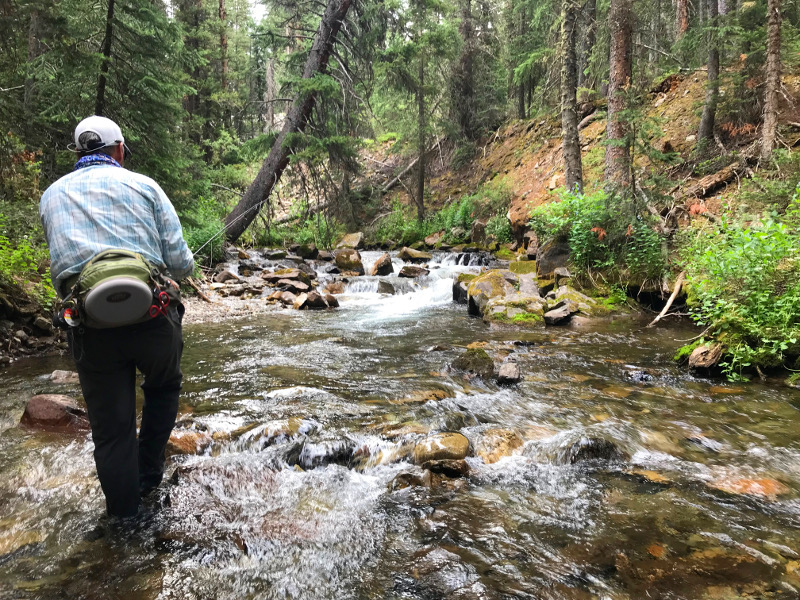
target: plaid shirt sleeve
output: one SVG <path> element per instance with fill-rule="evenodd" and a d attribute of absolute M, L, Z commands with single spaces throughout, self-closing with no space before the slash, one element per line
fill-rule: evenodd
<path fill-rule="evenodd" d="M 44 192 L 39 209 L 51 256 L 51 273 L 54 285 L 59 292 L 61 283 L 81 270 L 92 257 L 103 250 L 121 248 L 138 252 L 153 264 L 167 268 L 175 278 L 181 278 L 191 273 L 194 267 L 193 257 L 183 238 L 181 225 L 173 206 L 159 185 L 148 177 L 112 165 L 98 165 L 79 169 L 59 179 Z"/>

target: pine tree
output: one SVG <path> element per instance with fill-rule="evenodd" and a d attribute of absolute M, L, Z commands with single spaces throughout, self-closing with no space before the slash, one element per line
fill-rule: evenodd
<path fill-rule="evenodd" d="M 768 0 L 768 30 L 766 68 L 766 82 L 764 96 L 764 113 L 761 140 L 761 150 L 760 155 L 762 160 L 767 160 L 770 156 L 775 143 L 777 124 L 777 103 L 781 80 L 781 59 L 780 55 L 781 45 L 781 0 Z"/>
<path fill-rule="evenodd" d="M 561 106 L 563 151 L 565 167 L 565 183 L 568 190 L 582 192 L 583 186 L 581 151 L 578 128 L 577 101 L 577 78 L 576 37 L 576 27 L 578 8 L 575 0 L 563 0 L 562 8 L 561 49 L 562 62 L 561 83 Z"/>
<path fill-rule="evenodd" d="M 632 71 L 631 51 L 633 18 L 632 0 L 611 0 L 609 15 L 610 53 L 610 67 L 608 97 L 607 132 L 607 143 L 605 157 L 605 177 L 609 185 L 630 186 L 630 153 L 629 124 L 620 117 L 625 108 L 627 92 L 631 83 Z"/>

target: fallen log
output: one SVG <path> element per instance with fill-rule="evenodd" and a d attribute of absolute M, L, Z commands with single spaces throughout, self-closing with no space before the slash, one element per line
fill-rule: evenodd
<path fill-rule="evenodd" d="M 735 162 L 727 166 L 715 173 L 704 177 L 680 191 L 675 197 L 675 201 L 682 201 L 691 198 L 704 198 L 718 190 L 731 181 L 736 178 L 740 171 L 744 171 L 746 167 L 739 162 Z"/>

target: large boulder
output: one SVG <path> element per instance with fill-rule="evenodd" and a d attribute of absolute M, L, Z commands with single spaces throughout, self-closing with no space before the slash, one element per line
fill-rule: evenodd
<path fill-rule="evenodd" d="M 83 432 L 91 430 L 86 411 L 79 407 L 76 401 L 70 396 L 51 394 L 34 395 L 28 402 L 21 419 L 21 425 L 35 429 L 50 431 L 71 432 Z"/>
<path fill-rule="evenodd" d="M 296 294 L 302 293 L 310 291 L 311 286 L 299 280 L 281 279 L 276 282 L 276 286 L 284 290 L 288 290 Z"/>
<path fill-rule="evenodd" d="M 556 269 L 562 267 L 567 267 L 570 259 L 570 248 L 568 243 L 555 240 L 551 240 L 540 247 L 537 254 L 536 259 L 539 277 L 551 277 Z"/>
<path fill-rule="evenodd" d="M 398 253 L 398 258 L 405 262 L 420 263 L 424 263 L 431 260 L 432 256 L 430 253 L 405 247 Z"/>
<path fill-rule="evenodd" d="M 378 283 L 378 287 L 377 292 L 381 294 L 389 294 L 394 295 L 396 292 L 395 288 L 389 281 L 379 280 Z"/>
<path fill-rule="evenodd" d="M 503 297 L 516 293 L 516 285 L 518 282 L 518 277 L 510 271 L 504 270 L 491 270 L 478 276 L 469 284 L 467 292 L 468 298 L 468 312 L 473 315 L 482 316 L 489 301 L 494 298 Z"/>
<path fill-rule="evenodd" d="M 600 307 L 597 301 L 567 285 L 562 285 L 555 290 L 555 299 L 556 303 L 569 303 L 573 312 L 581 312 L 587 315 L 591 315 L 597 313 Z"/>
<path fill-rule="evenodd" d="M 571 301 L 566 300 L 558 303 L 544 314 L 544 320 L 546 325 L 557 325 L 566 324 L 571 318 L 575 314 L 579 311 Z"/>
<path fill-rule="evenodd" d="M 450 460 L 462 460 L 470 454 L 470 444 L 468 439 L 460 433 L 448 432 L 431 435 L 418 442 L 414 448 L 413 455 L 414 463 L 420 465 L 429 461 Z"/>
<path fill-rule="evenodd" d="M 413 265 L 404 265 L 397 276 L 404 278 L 416 278 L 427 275 L 429 274 L 429 270 L 419 266 Z"/>
<path fill-rule="evenodd" d="M 340 242 L 336 246 L 337 249 L 349 248 L 358 250 L 363 248 L 363 238 L 364 236 L 362 232 L 358 232 L 345 235 Z"/>
<path fill-rule="evenodd" d="M 394 270 L 390 255 L 386 252 L 378 258 L 378 259 L 372 267 L 370 271 L 370 276 L 384 276 L 392 274 Z"/>
<path fill-rule="evenodd" d="M 341 248 L 334 253 L 336 266 L 343 272 L 353 273 L 357 275 L 364 275 L 365 271 L 361 257 L 358 251 L 352 248 Z"/>

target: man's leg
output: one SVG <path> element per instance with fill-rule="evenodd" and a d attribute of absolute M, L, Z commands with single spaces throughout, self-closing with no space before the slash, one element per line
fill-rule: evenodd
<path fill-rule="evenodd" d="M 165 318 L 161 317 L 155 320 L 141 339 L 137 354 L 137 366 L 145 377 L 142 387 L 144 394 L 144 403 L 139 438 L 139 472 L 141 493 L 145 495 L 157 487 L 162 480 L 165 460 L 165 449 L 176 419 L 182 379 L 180 364 L 183 346 L 181 327 L 178 319 Z"/>
<path fill-rule="evenodd" d="M 137 454 L 135 390 L 135 364 L 120 352 L 120 342 L 114 339 L 113 330 L 97 330 L 86 328 L 84 332 L 70 331 L 70 341 L 90 421 L 95 448 L 94 455 L 98 475 L 106 500 L 108 513 L 113 516 L 126 517 L 136 515 L 140 503 L 139 476 Z"/>

